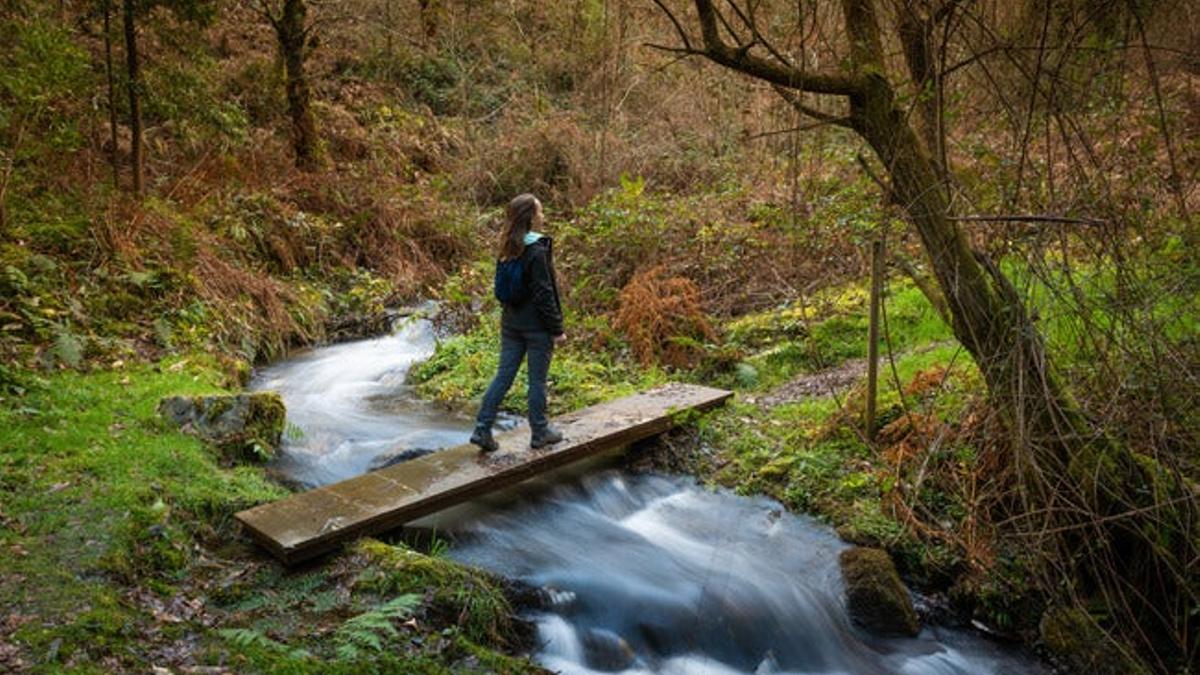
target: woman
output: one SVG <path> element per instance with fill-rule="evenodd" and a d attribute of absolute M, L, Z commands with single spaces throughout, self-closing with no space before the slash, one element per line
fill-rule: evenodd
<path fill-rule="evenodd" d="M 509 203 L 499 242 L 498 264 L 519 259 L 523 289 L 512 301 L 503 303 L 500 354 L 498 370 L 484 397 L 470 441 L 486 453 L 499 449 L 491 430 L 500 404 L 513 382 L 523 358 L 528 354 L 528 417 L 532 432 L 530 446 L 538 448 L 563 440 L 562 434 L 550 425 L 546 417 L 546 381 L 554 346 L 565 341 L 562 312 L 553 264 L 551 238 L 534 230 L 545 223 L 540 200 L 528 193 L 516 197 Z"/>

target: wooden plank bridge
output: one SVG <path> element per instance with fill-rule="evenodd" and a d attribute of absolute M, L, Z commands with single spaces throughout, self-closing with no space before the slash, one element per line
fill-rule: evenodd
<path fill-rule="evenodd" d="M 254 538 L 287 564 L 309 559 L 354 538 L 378 533 L 608 450 L 658 434 L 676 425 L 687 412 L 704 410 L 721 404 L 733 394 L 728 391 L 695 385 L 668 384 L 641 393 L 582 409 L 555 419 L 554 424 L 563 432 L 564 440 L 552 446 L 535 450 L 528 447 L 529 430 L 525 426 L 495 435 L 501 449 L 485 455 L 472 445 L 461 445 L 240 512 L 236 516 Z"/>

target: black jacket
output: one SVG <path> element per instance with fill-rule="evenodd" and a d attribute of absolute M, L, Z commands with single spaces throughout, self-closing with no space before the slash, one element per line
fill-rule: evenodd
<path fill-rule="evenodd" d="M 526 281 L 526 294 L 516 303 L 503 305 L 502 326 L 510 329 L 528 331 L 545 331 L 555 336 L 563 333 L 563 317 L 552 256 L 552 239 L 544 236 L 526 247 L 521 256 Z"/>

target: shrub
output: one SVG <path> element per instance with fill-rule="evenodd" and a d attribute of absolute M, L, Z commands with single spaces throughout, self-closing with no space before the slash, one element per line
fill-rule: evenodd
<path fill-rule="evenodd" d="M 482 152 L 468 159 L 468 165 L 460 174 L 477 202 L 483 204 L 501 205 L 520 193 L 533 192 L 549 204 L 565 204 L 584 203 L 594 190 L 588 174 L 593 165 L 586 160 L 592 138 L 575 114 L 566 112 L 553 112 L 533 119 L 516 114 L 507 116 L 499 123 L 493 139 L 478 144 Z"/>
<path fill-rule="evenodd" d="M 657 362 L 670 366 L 683 367 L 694 364 L 703 353 L 703 342 L 715 340 L 716 335 L 702 307 L 699 289 L 695 283 L 683 277 L 664 277 L 662 266 L 638 273 L 621 291 L 615 324 L 629 339 L 635 355 L 645 364 Z"/>

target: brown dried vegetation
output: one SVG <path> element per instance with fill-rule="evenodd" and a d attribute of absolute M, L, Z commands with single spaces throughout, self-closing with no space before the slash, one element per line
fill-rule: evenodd
<path fill-rule="evenodd" d="M 699 286 L 684 277 L 665 277 L 663 267 L 655 267 L 637 274 L 621 292 L 614 323 L 628 338 L 635 355 L 644 364 L 658 363 L 675 367 L 695 365 L 704 352 L 704 342 L 716 340 L 716 334 L 703 310 Z"/>

